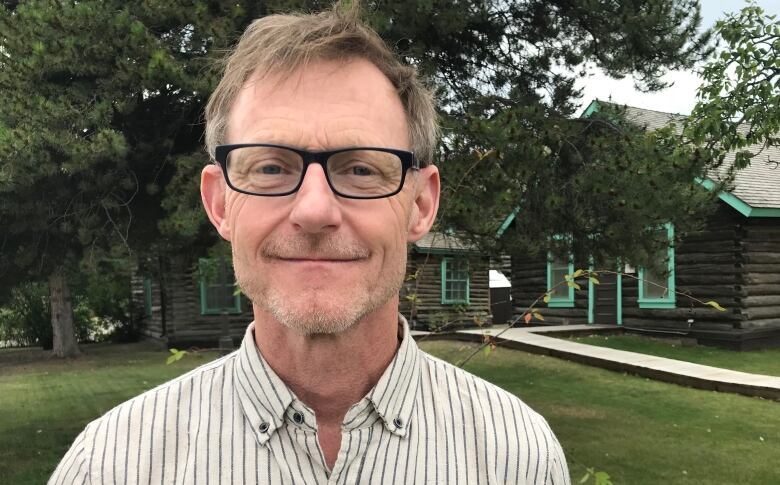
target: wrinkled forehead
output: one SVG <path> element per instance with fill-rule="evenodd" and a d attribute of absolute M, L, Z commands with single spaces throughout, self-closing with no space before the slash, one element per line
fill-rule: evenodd
<path fill-rule="evenodd" d="M 229 111 L 226 141 L 230 143 L 257 141 L 247 139 L 251 132 L 269 127 L 289 128 L 303 130 L 358 130 L 386 132 L 391 138 L 392 146 L 399 148 L 409 148 L 408 126 L 404 107 L 391 81 L 370 61 L 358 58 L 343 60 L 322 60 L 312 61 L 296 68 L 253 73 L 242 86 Z M 399 140 L 395 135 L 402 135 Z"/>

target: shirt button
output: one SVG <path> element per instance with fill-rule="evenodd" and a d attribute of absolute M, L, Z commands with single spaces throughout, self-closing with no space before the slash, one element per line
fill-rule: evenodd
<path fill-rule="evenodd" d="M 267 432 L 269 428 L 269 424 L 266 422 L 264 422 L 260 424 L 258 428 L 261 433 L 265 433 Z"/>
<path fill-rule="evenodd" d="M 301 424 L 304 422 L 304 418 L 302 414 L 299 412 L 295 412 L 293 415 L 293 419 L 295 423 L 300 424 Z"/>
<path fill-rule="evenodd" d="M 398 417 L 393 420 L 393 423 L 396 428 L 400 428 L 403 426 L 403 422 L 400 417 Z"/>

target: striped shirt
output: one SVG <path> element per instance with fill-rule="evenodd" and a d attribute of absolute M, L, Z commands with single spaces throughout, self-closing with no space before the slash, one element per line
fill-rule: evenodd
<path fill-rule="evenodd" d="M 570 484 L 563 451 L 545 420 L 511 394 L 452 365 L 420 351 L 402 316 L 403 336 L 398 352 L 370 393 L 348 410 L 342 425 L 341 445 L 333 470 L 327 468 L 318 440 L 314 411 L 301 402 L 267 364 L 255 345 L 253 323 L 248 327 L 240 349 L 125 402 L 86 426 L 51 476 L 49 485 L 70 484 L 406 484 Z"/>

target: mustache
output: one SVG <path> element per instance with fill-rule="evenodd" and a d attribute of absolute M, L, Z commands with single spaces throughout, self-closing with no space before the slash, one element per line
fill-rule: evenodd
<path fill-rule="evenodd" d="M 355 241 L 350 241 L 328 235 L 304 235 L 306 236 L 278 237 L 265 242 L 260 249 L 261 255 L 266 258 L 287 259 L 317 259 L 348 260 L 367 259 L 370 255 L 370 251 Z"/>

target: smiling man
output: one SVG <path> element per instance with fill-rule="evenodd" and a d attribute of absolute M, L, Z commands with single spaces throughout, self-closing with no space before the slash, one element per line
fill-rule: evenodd
<path fill-rule="evenodd" d="M 377 35 L 359 22 L 357 8 L 336 9 L 321 14 L 272 16 L 252 22 L 227 60 L 224 76 L 207 106 L 207 148 L 216 163 L 203 168 L 201 187 L 204 208 L 219 234 L 231 244 L 237 281 L 253 303 L 254 318 L 238 351 L 120 405 L 85 428 L 52 476 L 50 483 L 132 483 L 473 484 L 503 483 L 568 484 L 569 478 L 562 450 L 546 422 L 513 395 L 419 350 L 398 310 L 399 290 L 404 278 L 407 244 L 419 240 L 433 225 L 439 202 L 439 174 L 434 162 L 437 127 L 432 93 L 420 82 L 414 69 L 399 62 Z"/>

